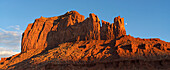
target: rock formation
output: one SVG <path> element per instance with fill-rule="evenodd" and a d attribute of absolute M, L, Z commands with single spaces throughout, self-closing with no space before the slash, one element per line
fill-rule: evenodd
<path fill-rule="evenodd" d="M 95 70 L 114 70 L 112 69 L 121 70 L 155 70 L 159 69 L 164 70 L 169 70 L 170 60 L 170 43 L 161 40 L 157 38 L 147 39 L 135 38 L 129 35 L 126 35 L 126 31 L 124 25 L 124 19 L 119 16 L 114 18 L 114 23 L 110 23 L 103 20 L 101 22 L 95 14 L 91 13 L 88 18 L 85 19 L 84 16 L 75 11 L 70 11 L 65 14 L 60 16 L 46 18 L 44 17 L 37 18 L 34 23 L 29 24 L 22 36 L 22 40 L 21 53 L 11 56 L 12 57 L 1 58 L 0 65 L 0 69 L 5 70 L 3 69 L 26 70 L 66 70 L 70 69 L 79 70 L 84 70 L 88 69 Z"/>
<path fill-rule="evenodd" d="M 120 16 L 116 17 L 114 20 L 114 22 L 116 22 L 111 24 L 102 20 L 102 22 L 103 26 L 101 28 L 99 19 L 94 13 L 88 15 L 90 16 L 86 19 L 84 19 L 84 16 L 75 11 L 71 11 L 61 16 L 48 18 L 42 17 L 38 19 L 36 19 L 34 23 L 30 24 L 29 24 L 27 28 L 23 34 L 22 43 L 22 52 L 26 52 L 27 50 L 34 49 L 47 49 L 56 47 L 59 44 L 65 42 L 72 41 L 76 41 L 79 36 L 80 38 L 80 40 L 98 40 L 102 39 L 104 40 L 115 39 L 120 37 L 124 35 L 126 35 L 126 33 L 124 25 L 124 18 L 120 18 Z"/>

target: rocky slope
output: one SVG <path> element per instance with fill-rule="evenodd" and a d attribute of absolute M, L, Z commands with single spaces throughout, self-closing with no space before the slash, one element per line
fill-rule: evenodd
<path fill-rule="evenodd" d="M 99 19 L 95 14 L 89 14 L 89 17 L 85 19 L 84 16 L 75 11 L 70 11 L 65 14 L 60 16 L 47 18 L 43 17 L 36 19 L 34 23 L 29 24 L 27 28 L 23 34 L 22 39 L 21 53 L 17 54 L 13 56 L 1 59 L 0 64 L 0 69 L 6 69 L 29 70 L 56 70 L 61 69 L 65 70 L 70 69 L 78 70 L 83 69 L 89 69 L 93 70 L 100 69 L 114 70 L 112 69 L 121 70 L 137 70 L 135 69 L 142 70 L 151 69 L 158 70 L 156 69 L 166 70 L 170 69 L 169 64 L 170 66 L 170 43 L 161 40 L 156 38 L 154 39 L 145 39 L 135 38 L 129 35 L 126 35 L 126 31 L 124 25 L 124 19 L 119 16 L 114 19 L 114 23 L 110 23 Z M 102 23 L 102 26 L 99 24 Z"/>

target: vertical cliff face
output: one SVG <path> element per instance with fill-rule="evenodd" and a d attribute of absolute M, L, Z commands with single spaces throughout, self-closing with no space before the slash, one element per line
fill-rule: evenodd
<path fill-rule="evenodd" d="M 29 24 L 27 28 L 23 34 L 22 41 L 22 45 L 21 49 L 22 47 L 21 51 L 24 52 L 26 51 L 35 48 L 33 49 L 42 48 L 40 49 L 44 48 L 45 42 L 46 41 L 45 38 L 47 37 L 47 33 L 49 32 L 51 27 L 53 26 L 53 22 L 45 22 L 48 20 L 52 20 L 50 18 L 46 18 L 42 17 L 40 18 L 35 20 L 35 22 L 31 24 Z M 39 47 L 40 46 L 42 47 Z"/>
<path fill-rule="evenodd" d="M 110 24 L 110 23 L 102 20 L 101 34 L 101 39 L 105 40 L 108 39 L 114 39 L 115 38 L 114 31 L 114 24 Z"/>
<path fill-rule="evenodd" d="M 22 38 L 21 51 L 22 52 L 24 52 L 31 49 L 44 49 L 47 45 L 46 40 L 48 32 L 50 31 L 53 26 L 54 20 L 58 19 L 58 17 L 54 17 L 50 18 L 41 17 L 41 18 L 35 20 L 35 22 L 31 24 L 29 24 L 27 28 L 23 34 Z"/>
<path fill-rule="evenodd" d="M 49 44 L 46 46 L 50 46 L 47 48 L 51 48 L 56 46 L 60 43 L 73 40 L 77 37 L 78 37 L 77 31 L 78 32 L 80 31 L 76 28 L 79 28 L 75 25 L 80 25 L 80 22 L 81 24 L 84 20 L 84 16 L 79 14 L 79 13 L 75 11 L 70 11 L 72 12 L 67 12 L 67 13 L 61 16 L 58 16 L 60 17 L 56 20 L 54 20 L 53 26 L 49 32 L 48 31 L 48 35 L 47 33 L 48 38 L 46 38 L 46 42 Z"/>
<path fill-rule="evenodd" d="M 126 31 L 124 25 L 124 18 L 122 18 L 119 16 L 115 18 L 114 19 L 114 25 L 116 38 L 118 38 L 122 36 L 122 35 L 126 35 Z"/>
<path fill-rule="evenodd" d="M 107 22 L 102 20 L 101 34 L 101 37 L 103 40 L 114 39 L 120 38 L 121 36 L 126 35 L 126 31 L 124 25 L 124 18 L 120 18 L 120 16 L 114 18 L 114 23 L 110 24 L 112 23 Z"/>
<path fill-rule="evenodd" d="M 102 20 L 102 28 L 100 25 L 100 21 L 98 17 L 95 14 L 91 13 L 88 18 L 84 19 L 84 16 L 75 11 L 70 11 L 65 14 L 60 16 L 47 18 L 43 17 L 41 17 L 35 20 L 35 22 L 31 24 L 29 24 L 27 28 L 23 34 L 22 41 L 22 47 L 21 51 L 24 52 L 31 49 L 47 49 L 52 48 L 58 46 L 58 44 L 65 42 L 81 40 L 92 40 L 90 39 L 97 40 L 101 40 L 115 39 L 121 37 L 122 35 L 126 35 L 126 32 L 124 26 L 124 19 L 119 16 L 114 19 L 114 23 L 110 24 L 111 23 Z"/>

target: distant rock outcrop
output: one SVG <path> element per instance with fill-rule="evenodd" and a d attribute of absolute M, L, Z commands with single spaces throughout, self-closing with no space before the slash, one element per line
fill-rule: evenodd
<path fill-rule="evenodd" d="M 87 19 L 84 19 L 84 16 L 75 11 L 70 11 L 63 15 L 56 17 L 52 17 L 48 18 L 42 17 L 38 19 L 36 19 L 34 23 L 30 24 L 29 24 L 27 28 L 23 34 L 22 43 L 22 52 L 26 52 L 27 50 L 34 49 L 47 49 L 56 47 L 59 44 L 65 42 L 72 41 L 76 41 L 79 36 L 80 39 L 78 40 L 89 40 L 93 39 L 94 40 L 98 40 L 102 39 L 103 40 L 115 39 L 120 37 L 124 35 L 126 35 L 126 33 L 124 25 L 124 18 L 120 18 L 120 16 L 119 16 L 114 19 L 114 23 L 111 24 L 102 20 L 102 28 L 100 25 L 100 21 L 98 17 L 95 14 L 91 13 Z"/>

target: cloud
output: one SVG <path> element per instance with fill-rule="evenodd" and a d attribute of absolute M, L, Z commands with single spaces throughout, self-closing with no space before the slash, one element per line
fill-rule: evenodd
<path fill-rule="evenodd" d="M 5 47 L 0 47 L 0 58 L 3 57 L 8 57 L 18 53 L 20 52 L 15 52 L 10 49 L 9 49 Z"/>
<path fill-rule="evenodd" d="M 8 51 L 1 51 L 0 54 L 1 59 L 2 57 L 6 57 L 11 56 L 20 52 Z"/>
<path fill-rule="evenodd" d="M 0 58 L 4 57 L 8 57 L 16 54 L 20 52 L 17 52 L 10 50 L 5 49 L 7 48 L 1 47 L 0 48 Z"/>
<path fill-rule="evenodd" d="M 10 46 L 13 47 L 11 46 L 16 46 L 16 45 L 20 43 L 21 35 L 20 31 L 7 31 L 1 28 L 0 29 L 1 33 L 0 31 L 0 46 L 4 45 L 3 46 L 6 45 L 4 46 L 10 47 Z M 20 45 L 18 45 L 18 46 L 19 46 Z"/>
<path fill-rule="evenodd" d="M 16 26 L 9 26 L 8 28 L 16 30 L 20 30 L 20 26 L 18 25 L 14 25 Z"/>
<path fill-rule="evenodd" d="M 10 56 L 17 53 L 19 52 L 13 52 L 16 51 L 20 51 L 21 37 L 23 35 L 20 35 L 24 32 L 21 30 L 20 31 L 20 26 L 18 25 L 14 25 L 16 26 L 11 26 L 7 27 L 7 29 L 0 28 L 0 58 L 3 57 Z"/>
<path fill-rule="evenodd" d="M 0 27 L 1 34 L 7 34 L 15 36 L 19 36 L 19 31 L 21 30 L 12 31 L 8 31 L 1 28 Z"/>

